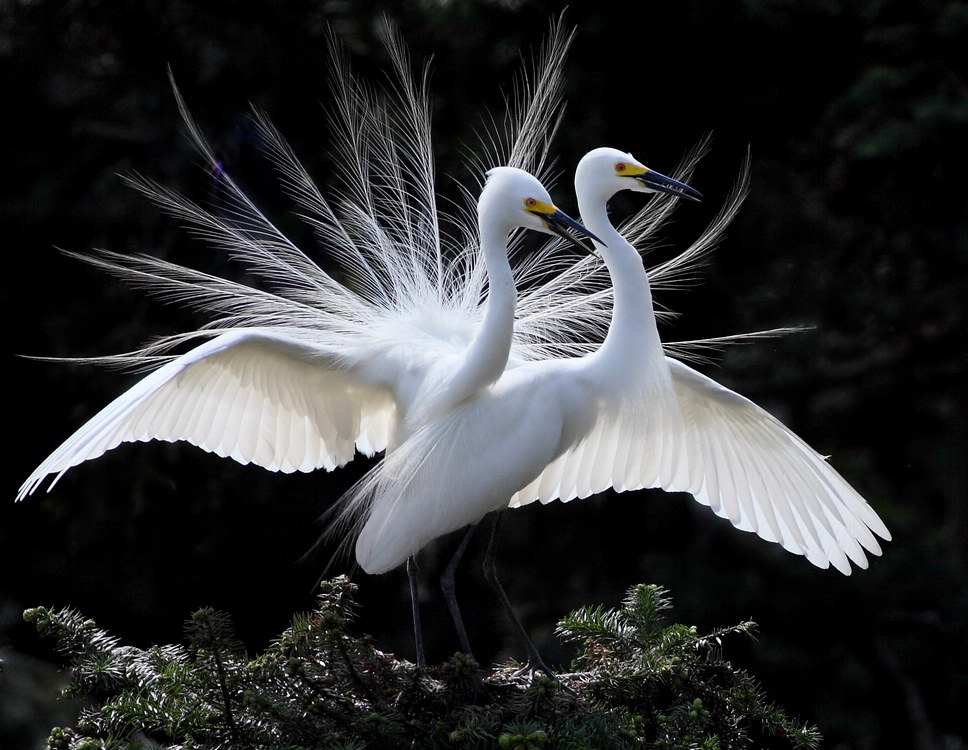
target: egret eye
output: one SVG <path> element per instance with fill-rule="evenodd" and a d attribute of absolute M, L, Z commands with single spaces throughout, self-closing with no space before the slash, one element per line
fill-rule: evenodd
<path fill-rule="evenodd" d="M 618 162 L 615 166 L 615 171 L 620 174 L 627 169 L 627 164 L 623 162 Z"/>
<path fill-rule="evenodd" d="M 528 209 L 532 209 L 537 205 L 538 201 L 533 198 L 526 198 L 525 201 L 525 205 Z"/>

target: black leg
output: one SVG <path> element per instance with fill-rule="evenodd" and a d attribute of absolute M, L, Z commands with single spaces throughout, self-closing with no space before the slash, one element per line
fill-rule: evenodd
<path fill-rule="evenodd" d="M 476 528 L 476 524 L 470 526 L 442 575 L 440 581 L 442 590 L 456 628 L 463 652 L 473 658 L 473 656 L 462 619 L 457 603 L 455 593 L 455 571 L 471 539 Z"/>
<path fill-rule="evenodd" d="M 496 563 L 496 540 L 504 511 L 498 511 L 492 529 L 491 534 L 484 561 L 484 576 L 500 600 L 517 634 L 525 648 L 528 656 L 528 664 L 526 669 L 532 673 L 539 670 L 558 682 L 556 675 L 546 666 L 524 628 L 515 614 L 509 599 L 497 576 Z"/>
<path fill-rule="evenodd" d="M 407 572 L 409 580 L 416 651 L 417 666 L 422 667 L 426 666 L 426 662 L 419 607 L 418 577 L 419 571 L 415 558 L 412 555 L 407 561 Z"/>

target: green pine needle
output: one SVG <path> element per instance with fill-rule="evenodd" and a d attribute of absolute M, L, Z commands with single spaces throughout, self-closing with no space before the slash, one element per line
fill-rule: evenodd
<path fill-rule="evenodd" d="M 487 671 L 463 654 L 424 669 L 375 649 L 370 639 L 349 633 L 355 615 L 354 586 L 344 577 L 323 583 L 315 611 L 294 616 L 290 627 L 261 654 L 250 657 L 236 638 L 229 616 L 211 609 L 198 610 L 186 623 L 187 646 L 129 648 L 75 611 L 35 608 L 24 615 L 70 659 L 72 680 L 65 694 L 90 700 L 74 727 L 53 729 L 47 746 L 53 750 L 90 750 L 94 748 L 263 748 L 267 750 L 388 748 L 575 749 L 591 747 L 677 749 L 815 748 L 820 738 L 816 728 L 794 722 L 767 700 L 753 678 L 723 659 L 724 644 L 735 635 L 751 637 L 756 627 L 750 622 L 700 635 L 695 627 L 663 622 L 672 604 L 665 588 L 643 585 L 633 587 L 618 608 L 586 607 L 567 615 L 558 625 L 559 637 L 578 646 L 572 673 L 561 676 L 571 693 L 551 679 L 515 676 L 517 664 L 501 665 Z"/>

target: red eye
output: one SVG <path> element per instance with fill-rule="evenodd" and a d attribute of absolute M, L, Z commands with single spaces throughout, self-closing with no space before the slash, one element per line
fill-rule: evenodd
<path fill-rule="evenodd" d="M 536 199 L 532 198 L 527 198 L 525 201 L 526 207 L 530 208 L 534 207 L 537 203 Z"/>
<path fill-rule="evenodd" d="M 626 163 L 622 162 L 620 162 L 615 165 L 615 171 L 619 173 L 623 172 L 625 171 L 627 167 Z"/>

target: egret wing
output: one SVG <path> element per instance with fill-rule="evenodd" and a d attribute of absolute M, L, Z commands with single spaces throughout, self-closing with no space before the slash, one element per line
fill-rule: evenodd
<path fill-rule="evenodd" d="M 861 568 L 867 568 L 866 552 L 881 554 L 875 534 L 888 541 L 891 535 L 874 510 L 821 455 L 763 408 L 680 362 L 667 358 L 676 395 L 682 410 L 692 463 L 688 485 L 665 488 L 685 491 L 742 530 L 752 531 L 768 541 L 773 541 L 823 567 L 832 565 L 847 575 L 851 571 L 848 558 Z"/>
<path fill-rule="evenodd" d="M 185 440 L 205 450 L 244 463 L 253 463 L 275 472 L 311 471 L 318 468 L 332 469 L 351 460 L 357 448 L 370 455 L 385 448 L 394 415 L 395 405 L 388 388 L 362 383 L 346 356 L 266 329 L 227 332 L 200 345 L 155 370 L 99 412 L 50 455 L 21 486 L 18 500 L 33 492 L 48 475 L 54 475 L 51 487 L 70 467 L 99 456 L 123 442 L 159 440 L 174 441 Z"/>
<path fill-rule="evenodd" d="M 537 479 L 514 495 L 511 505 L 581 498 L 611 487 L 619 491 L 650 487 L 686 492 L 740 529 L 753 532 L 824 568 L 832 566 L 849 575 L 851 562 L 866 569 L 866 552 L 881 554 L 876 535 L 889 541 L 890 533 L 875 512 L 826 460 L 783 424 L 756 404 L 674 359 L 666 358 L 675 402 L 673 410 L 658 392 L 644 408 L 630 401 L 613 413 L 601 414 L 586 438 L 552 462 Z"/>

